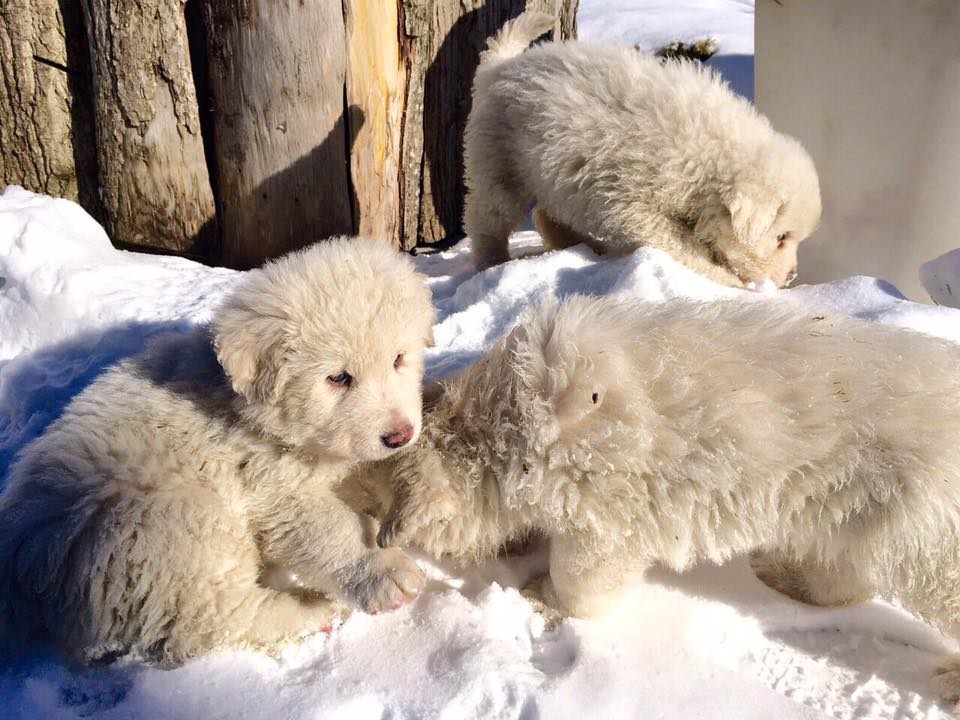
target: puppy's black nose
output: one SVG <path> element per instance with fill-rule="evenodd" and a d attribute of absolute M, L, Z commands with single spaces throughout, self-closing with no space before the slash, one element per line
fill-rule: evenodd
<path fill-rule="evenodd" d="M 413 436 L 414 432 L 413 426 L 408 423 L 381 437 L 383 443 L 387 448 L 395 449 L 403 446 L 410 442 Z"/>

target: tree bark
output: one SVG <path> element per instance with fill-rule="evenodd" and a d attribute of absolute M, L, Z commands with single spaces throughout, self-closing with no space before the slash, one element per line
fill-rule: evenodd
<path fill-rule="evenodd" d="M 346 50 L 341 2 L 329 0 L 303 2 L 291 0 L 205 0 L 204 12 L 213 113 L 214 152 L 223 238 L 223 261 L 234 267 L 251 267 L 265 259 L 329 236 L 354 232 L 356 211 L 348 161 L 349 143 L 367 121 L 360 108 L 345 107 Z"/>
<path fill-rule="evenodd" d="M 89 68 L 80 8 L 75 3 L 52 0 L 7 0 L 0 7 L 0 160 L 0 185 L 19 184 L 33 191 L 79 200 L 100 217 L 98 210 L 95 143 L 89 93 Z"/>
<path fill-rule="evenodd" d="M 157 247 L 190 254 L 209 255 L 216 235 L 214 202 L 205 158 L 190 62 L 183 3 L 179 0 L 82 0 L 90 51 L 97 135 L 101 194 L 106 215 L 106 230 L 115 243 Z"/>

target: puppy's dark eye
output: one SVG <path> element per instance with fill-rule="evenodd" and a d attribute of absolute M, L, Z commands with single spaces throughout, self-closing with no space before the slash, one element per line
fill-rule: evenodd
<path fill-rule="evenodd" d="M 403 365 L 404 361 L 404 353 L 399 353 L 396 357 L 392 366 L 396 369 L 398 369 Z"/>
<path fill-rule="evenodd" d="M 350 387 L 353 381 L 353 377 L 347 372 L 338 373 L 340 374 L 328 376 L 327 381 L 333 384 L 345 387 Z"/>
<path fill-rule="evenodd" d="M 790 234 L 789 232 L 778 234 L 777 239 L 777 248 L 783 248 L 787 239 L 789 238 Z"/>

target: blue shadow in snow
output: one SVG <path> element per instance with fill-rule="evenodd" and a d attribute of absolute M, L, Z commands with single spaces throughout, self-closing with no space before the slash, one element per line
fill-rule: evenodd
<path fill-rule="evenodd" d="M 718 71 L 729 84 L 736 93 L 753 102 L 754 98 L 754 55 L 718 55 L 709 59 L 707 64 Z"/>
<path fill-rule="evenodd" d="M 19 356 L 0 365 L 0 489 L 14 459 L 23 447 L 40 434 L 61 415 L 66 406 L 104 371 L 121 360 L 142 352 L 151 338 L 166 332 L 186 332 L 194 326 L 185 322 L 133 322 L 97 331 L 83 333 L 52 346 Z"/>

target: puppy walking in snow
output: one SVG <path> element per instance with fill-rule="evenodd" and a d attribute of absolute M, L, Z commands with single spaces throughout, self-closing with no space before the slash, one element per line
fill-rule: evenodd
<path fill-rule="evenodd" d="M 960 636 L 960 351 L 947 341 L 842 317 L 821 317 L 769 303 L 623 303 L 579 297 L 542 308 L 461 375 L 440 387 L 427 412 L 420 446 L 386 464 L 398 496 L 380 531 L 383 546 L 399 542 L 466 561 L 494 553 L 506 543 L 535 532 L 550 536 L 550 568 L 543 599 L 574 616 L 598 613 L 616 594 L 627 576 L 656 563 L 681 571 L 704 559 L 721 562 L 736 554 L 758 551 L 754 564 L 764 582 L 798 599 L 824 605 L 852 603 L 878 595 L 894 599 L 949 634 Z M 947 694 L 960 692 L 960 662 L 939 677 Z"/>
<path fill-rule="evenodd" d="M 557 249 L 584 242 L 600 252 L 621 253 L 645 244 L 662 249 L 697 272 L 734 287 L 769 280 L 784 286 L 797 275 L 797 247 L 818 225 L 821 208 L 818 179 L 812 160 L 796 140 L 777 132 L 747 101 L 736 96 L 712 71 L 692 62 L 660 62 L 629 48 L 574 42 L 542 44 L 525 51 L 527 44 L 553 27 L 552 17 L 530 11 L 505 26 L 483 53 L 474 81 L 472 107 L 465 133 L 465 229 L 472 239 L 474 260 L 480 269 L 508 260 L 508 236 L 536 202 L 535 222 L 547 245 Z"/>
<path fill-rule="evenodd" d="M 328 625 L 338 610 L 331 597 L 373 612 L 390 609 L 416 594 L 424 581 L 416 565 L 397 549 L 381 550 L 372 545 L 374 528 L 352 503 L 360 493 L 342 481 L 359 461 L 384 459 L 417 438 L 420 430 L 423 353 L 434 317 L 429 290 L 407 259 L 382 242 L 337 239 L 288 255 L 243 278 L 210 327 L 158 339 L 143 355 L 119 364 L 82 392 L 47 431 L 23 451 L 0 498 L 0 629 L 24 624 L 86 660 L 132 649 L 165 663 L 177 663 L 221 644 L 268 647 Z M 293 593 L 269 588 L 282 580 Z"/>

